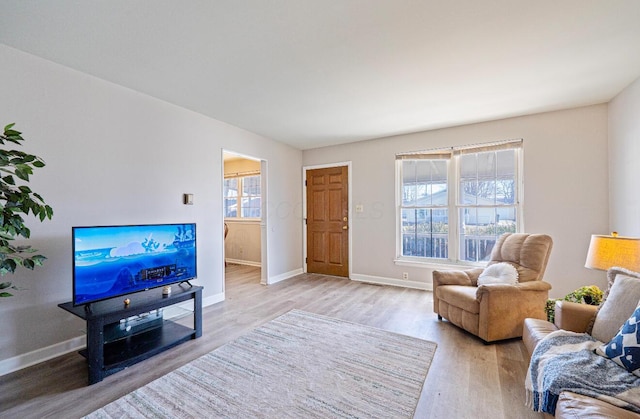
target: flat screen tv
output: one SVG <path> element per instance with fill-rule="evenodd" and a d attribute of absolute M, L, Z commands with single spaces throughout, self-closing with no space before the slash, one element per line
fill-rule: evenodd
<path fill-rule="evenodd" d="M 196 237 L 196 223 L 186 224 L 166 224 L 78 227 L 72 227 L 73 255 L 73 304 L 77 306 L 171 284 L 189 281 L 197 277 Z"/>

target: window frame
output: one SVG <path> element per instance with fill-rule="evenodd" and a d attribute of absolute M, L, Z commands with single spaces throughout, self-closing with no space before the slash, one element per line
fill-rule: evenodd
<path fill-rule="evenodd" d="M 223 202 L 224 218 L 226 220 L 261 220 L 262 216 L 262 201 L 263 189 L 261 173 L 259 172 L 254 172 L 250 173 L 247 173 L 228 175 L 223 178 L 225 182 L 230 179 L 237 179 L 237 188 L 238 194 L 234 197 L 230 197 L 224 196 L 224 189 L 227 185 L 223 182 L 223 200 L 235 198 L 236 202 L 236 217 L 230 217 L 226 215 L 227 207 L 225 202 Z M 258 217 L 247 217 L 243 216 L 243 210 L 242 203 L 244 198 L 256 198 L 257 196 L 260 200 L 260 206 L 257 207 L 260 213 Z M 260 195 L 244 195 L 244 179 L 250 177 L 257 177 L 259 181 L 260 191 Z"/>
<path fill-rule="evenodd" d="M 424 266 L 432 268 L 451 266 L 467 266 L 472 267 L 485 266 L 486 262 L 480 261 L 476 262 L 461 260 L 460 241 L 460 233 L 463 222 L 460 217 L 461 209 L 470 206 L 466 204 L 457 204 L 460 191 L 460 159 L 462 154 L 472 154 L 505 149 L 513 149 L 515 153 L 514 171 L 516 192 L 513 205 L 509 204 L 508 207 L 515 207 L 516 217 L 516 232 L 524 232 L 524 224 L 523 139 L 517 139 L 490 143 L 406 153 L 397 153 L 396 158 L 396 256 L 394 261 L 397 265 L 412 266 Z M 404 160 L 439 159 L 447 159 L 447 179 L 449 224 L 448 235 L 448 259 L 439 258 L 403 255 L 403 231 L 402 227 L 403 197 L 403 189 L 404 183 L 402 167 Z M 491 205 L 490 208 L 499 208 L 500 206 Z M 480 208 L 484 206 L 478 205 L 473 207 Z"/>

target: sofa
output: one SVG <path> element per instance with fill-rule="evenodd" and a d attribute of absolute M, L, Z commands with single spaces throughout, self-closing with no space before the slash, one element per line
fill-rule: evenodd
<path fill-rule="evenodd" d="M 599 344 L 608 342 L 615 338 L 620 332 L 620 328 L 630 317 L 636 313 L 640 297 L 640 274 L 613 267 L 608 273 L 609 286 L 604 296 L 603 302 L 599 307 L 565 301 L 557 301 L 555 308 L 555 320 L 553 324 L 545 320 L 530 318 L 525 319 L 523 325 L 523 342 L 530 357 L 540 342 L 551 333 L 559 330 L 563 330 L 580 333 L 589 333 Z M 558 398 L 555 410 L 555 418 L 640 418 L 640 414 L 613 405 L 602 400 L 568 391 L 562 391 Z M 632 374 L 624 370 L 623 374 Z"/>

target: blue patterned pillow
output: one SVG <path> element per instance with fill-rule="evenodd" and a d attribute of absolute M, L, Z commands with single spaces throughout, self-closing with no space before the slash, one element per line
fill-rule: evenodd
<path fill-rule="evenodd" d="M 635 375 L 640 377 L 640 306 L 638 306 L 632 315 L 622 326 L 614 338 L 608 343 L 596 348 L 596 353 L 612 360 Z"/>

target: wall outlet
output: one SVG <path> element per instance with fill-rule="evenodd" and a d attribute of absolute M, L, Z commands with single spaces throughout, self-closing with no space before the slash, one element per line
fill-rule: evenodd
<path fill-rule="evenodd" d="M 407 272 L 403 272 L 402 275 L 402 279 L 404 280 L 408 280 L 409 278 L 409 273 Z"/>

